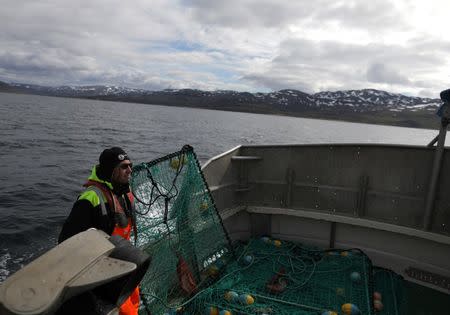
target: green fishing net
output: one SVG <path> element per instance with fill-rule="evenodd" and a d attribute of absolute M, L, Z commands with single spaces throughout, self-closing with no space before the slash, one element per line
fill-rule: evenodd
<path fill-rule="evenodd" d="M 235 248 L 237 256 L 236 260 L 226 257 L 222 258 L 224 266 L 221 275 L 217 275 L 217 281 L 197 294 L 194 300 L 183 309 L 179 314 L 267 314 L 279 315 L 302 314 L 343 314 L 341 309 L 344 305 L 350 312 L 353 307 L 353 315 L 359 310 L 361 314 L 373 314 L 371 297 L 372 295 L 371 264 L 367 256 L 358 250 L 338 251 L 325 251 L 290 242 L 265 237 L 251 240 L 246 244 L 242 244 Z"/>
<path fill-rule="evenodd" d="M 141 283 L 141 289 L 144 305 L 151 310 L 151 315 L 162 314 L 168 310 L 174 309 L 182 305 L 204 286 L 208 286 L 208 277 L 204 275 L 205 268 L 222 256 L 230 253 L 231 245 L 213 201 L 207 185 L 202 174 L 198 160 L 191 146 L 185 146 L 182 150 L 151 162 L 138 165 L 133 168 L 131 183 L 132 190 L 135 197 L 135 204 L 137 216 L 138 240 L 138 246 L 148 253 L 152 258 L 150 267 Z"/>
<path fill-rule="evenodd" d="M 374 281 L 374 287 L 375 297 L 379 302 L 374 301 L 374 306 L 378 308 L 377 314 L 382 315 L 397 315 L 408 314 L 407 305 L 405 297 L 403 278 L 397 274 L 389 270 L 382 268 L 376 267 L 373 269 Z"/>
<path fill-rule="evenodd" d="M 152 257 L 152 262 L 141 284 L 141 295 L 145 308 L 139 313 L 157 315 L 239 315 L 250 314 L 267 315 L 376 314 L 374 307 L 374 286 L 385 285 L 401 286 L 401 281 L 385 281 L 381 272 L 374 272 L 370 259 L 358 249 L 338 250 L 325 250 L 269 237 L 255 238 L 248 241 L 231 243 L 221 220 L 201 171 L 196 155 L 191 147 L 186 146 L 180 151 L 148 163 L 142 163 L 134 168 L 131 183 L 136 202 L 138 233 L 138 245 Z M 391 300 L 392 290 L 383 289 L 386 306 L 385 310 L 397 307 Z M 384 314 L 400 314 L 391 311 Z"/>

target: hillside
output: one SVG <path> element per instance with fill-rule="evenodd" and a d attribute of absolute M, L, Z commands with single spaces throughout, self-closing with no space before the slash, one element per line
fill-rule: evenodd
<path fill-rule="evenodd" d="M 0 92 L 7 92 L 33 94 L 51 96 L 84 98 L 102 100 L 201 108 L 232 111 L 282 115 L 326 119 L 421 128 L 437 128 L 439 124 L 438 118 L 434 115 L 441 103 L 439 99 L 420 98 L 371 89 L 325 92 L 309 94 L 296 90 L 284 90 L 268 93 L 256 93 L 229 91 L 205 91 L 189 89 L 170 89 L 159 91 L 151 91 L 111 86 L 87 86 L 73 87 L 69 86 L 49 87 L 35 85 L 0 82 Z"/>

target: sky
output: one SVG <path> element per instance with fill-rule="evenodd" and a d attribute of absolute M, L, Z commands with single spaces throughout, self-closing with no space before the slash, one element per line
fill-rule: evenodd
<path fill-rule="evenodd" d="M 189 88 L 207 90 L 230 90 L 254 92 L 267 92 L 285 89 L 295 89 L 308 93 L 369 88 L 416 96 L 438 98 L 441 91 L 450 87 L 450 48 L 449 23 L 450 1 L 446 0 L 359 0 L 332 1 L 324 0 L 134 0 L 127 1 L 107 0 L 40 0 L 36 1 L 0 0 L 0 81 L 28 83 L 53 86 L 66 85 L 113 85 L 151 90 Z"/>

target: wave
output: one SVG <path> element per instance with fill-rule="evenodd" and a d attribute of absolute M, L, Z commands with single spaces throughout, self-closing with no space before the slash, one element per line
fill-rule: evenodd
<path fill-rule="evenodd" d="M 10 274 L 10 270 L 8 270 L 7 266 L 9 261 L 11 260 L 11 256 L 10 253 L 6 252 L 4 254 L 0 254 L 0 283 L 4 281 Z"/>

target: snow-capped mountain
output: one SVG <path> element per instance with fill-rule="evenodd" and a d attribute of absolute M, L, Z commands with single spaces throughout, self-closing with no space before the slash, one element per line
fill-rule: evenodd
<path fill-rule="evenodd" d="M 332 92 L 322 92 L 314 94 L 315 101 L 318 106 L 346 106 L 360 109 L 361 110 L 365 109 L 376 110 L 382 109 L 394 111 L 426 109 L 435 110 L 440 106 L 441 102 L 439 99 L 435 99 L 412 97 L 399 94 L 388 93 L 388 92 L 371 89 L 364 89 L 362 90 L 355 90 Z"/>
<path fill-rule="evenodd" d="M 89 97 L 94 96 L 117 95 L 126 95 L 132 93 L 144 93 L 146 90 L 133 89 L 114 86 L 103 86 L 99 85 L 93 86 L 65 86 L 51 87 L 36 85 L 25 84 L 15 83 L 8 84 L 13 88 L 19 89 L 25 92 L 29 92 L 31 94 L 36 94 L 53 96 L 72 97 Z"/>
<path fill-rule="evenodd" d="M 421 98 L 389 93 L 384 91 L 369 89 L 328 92 L 321 92 L 313 94 L 308 94 L 298 90 L 288 89 L 267 93 L 255 93 L 231 91 L 227 90 L 209 91 L 190 89 L 168 89 L 160 91 L 152 91 L 111 86 L 70 86 L 48 87 L 36 85 L 0 82 L 0 91 L 54 96 L 88 98 L 116 101 L 205 108 L 238 111 L 289 115 L 335 119 L 341 119 L 341 115 L 353 121 L 357 121 L 362 117 L 361 121 L 371 121 L 368 117 L 373 114 L 384 115 L 382 119 L 386 119 L 386 113 L 394 117 L 398 114 L 405 114 L 410 116 L 403 116 L 403 125 L 416 125 L 410 122 L 416 120 L 415 113 L 419 113 L 424 116 L 435 112 L 441 104 L 440 99 Z"/>

